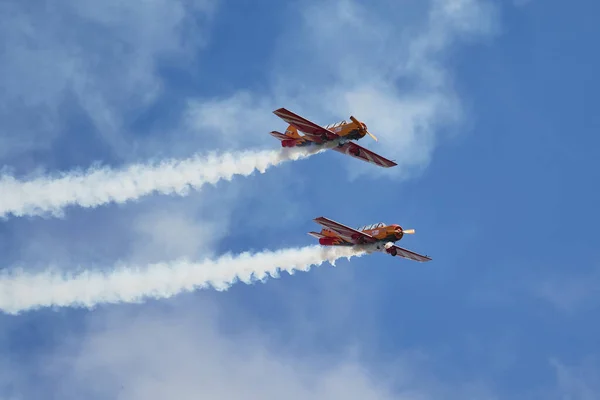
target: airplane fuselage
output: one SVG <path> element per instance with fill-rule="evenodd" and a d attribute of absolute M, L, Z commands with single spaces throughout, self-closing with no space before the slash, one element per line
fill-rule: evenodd
<path fill-rule="evenodd" d="M 357 128 L 356 123 L 351 122 L 337 126 L 327 128 L 347 141 L 352 140 L 358 140 L 362 138 L 366 135 L 366 132 Z M 330 141 L 327 137 L 312 137 L 307 135 L 303 137 L 309 141 L 317 143 L 322 143 Z M 363 126 L 365 125 L 361 123 Z"/>
<path fill-rule="evenodd" d="M 279 140 L 283 148 L 308 147 L 325 150 L 329 149 L 384 168 L 389 168 L 397 165 L 397 163 L 359 145 L 357 141 L 368 135 L 377 141 L 376 137 L 368 131 L 365 123 L 358 120 L 354 116 L 350 116 L 350 121 L 345 120 L 323 126 L 318 125 L 284 108 L 273 111 L 279 117 L 289 124 L 284 134 L 273 130 L 269 134 Z"/>
<path fill-rule="evenodd" d="M 359 251 L 368 253 L 379 252 L 386 253 L 392 256 L 397 256 L 421 262 L 430 261 L 430 257 L 413 252 L 396 245 L 395 242 L 401 240 L 405 234 L 415 234 L 415 229 L 404 229 L 398 224 L 387 225 L 382 222 L 356 228 L 350 227 L 324 217 L 318 217 L 313 220 L 322 227 L 321 232 L 308 232 L 309 235 L 319 239 L 319 244 L 323 246 L 345 246 L 352 247 Z"/>
<path fill-rule="evenodd" d="M 404 235 L 401 227 L 396 224 L 379 227 L 372 229 L 360 230 L 378 240 L 374 245 L 376 248 L 379 244 L 382 246 L 390 242 L 394 243 L 402 239 L 403 235 Z M 328 229 L 322 229 L 320 233 L 323 237 L 318 241 L 322 245 L 348 245 L 350 246 L 364 243 L 360 237 L 350 241 L 340 237 L 336 232 Z"/>
<path fill-rule="evenodd" d="M 359 140 L 366 135 L 366 125 L 362 122 L 358 121 L 362 129 L 358 128 L 356 123 L 352 121 L 348 122 L 343 121 L 342 123 L 327 125 L 325 127 L 339 136 L 340 138 L 330 139 L 324 134 L 321 136 L 299 135 L 298 130 L 293 125 L 289 125 L 284 134 L 291 139 L 281 141 L 282 147 L 302 147 L 317 144 L 332 143 L 340 146 L 352 140 Z"/>

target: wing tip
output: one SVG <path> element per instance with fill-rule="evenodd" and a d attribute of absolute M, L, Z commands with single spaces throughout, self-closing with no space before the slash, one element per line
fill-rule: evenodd
<path fill-rule="evenodd" d="M 415 261 L 421 262 L 425 262 L 432 261 L 432 259 L 431 257 L 427 255 L 417 254 L 421 259 Z"/>
<path fill-rule="evenodd" d="M 322 216 L 319 217 L 315 218 L 314 217 L 313 221 L 318 224 L 324 227 L 326 227 L 330 224 L 338 224 L 338 225 L 340 224 L 326 217 Z"/>
<path fill-rule="evenodd" d="M 284 107 L 282 107 L 273 111 L 274 114 L 279 116 L 279 114 L 289 113 L 291 112 Z"/>
<path fill-rule="evenodd" d="M 380 155 L 378 155 L 383 161 L 380 165 L 385 168 L 389 168 L 399 165 L 394 161 L 396 160 L 391 160 L 384 157 Z"/>

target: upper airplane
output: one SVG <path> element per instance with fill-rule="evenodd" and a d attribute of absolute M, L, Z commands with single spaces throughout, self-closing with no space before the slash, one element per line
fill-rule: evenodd
<path fill-rule="evenodd" d="M 398 246 L 394 243 L 402 239 L 404 234 L 414 234 L 414 229 L 404 229 L 397 224 L 387 225 L 383 223 L 379 223 L 354 229 L 324 217 L 320 217 L 313 220 L 323 227 L 322 232 L 309 232 L 308 234 L 319 239 L 319 244 L 325 246 L 355 246 L 366 245 L 372 248 L 366 252 L 378 251 L 420 262 L 431 261 L 430 257 L 416 253 Z"/>
<path fill-rule="evenodd" d="M 273 111 L 275 114 L 289 124 L 285 134 L 275 131 L 270 132 L 270 134 L 281 141 L 282 147 L 301 147 L 313 145 L 319 145 L 332 144 L 331 149 L 358 159 L 372 163 L 381 167 L 389 168 L 398 164 L 392 161 L 356 144 L 353 140 L 359 140 L 367 134 L 377 141 L 377 138 L 368 131 L 366 125 L 350 115 L 350 122 L 345 120 L 322 127 L 284 108 Z M 306 135 L 301 136 L 298 131 L 302 132 Z"/>

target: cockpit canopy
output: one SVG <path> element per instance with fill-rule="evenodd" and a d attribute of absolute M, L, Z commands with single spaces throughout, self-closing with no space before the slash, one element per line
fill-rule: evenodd
<path fill-rule="evenodd" d="M 325 129 L 329 129 L 334 128 L 341 125 L 344 125 L 348 123 L 346 120 L 343 120 L 341 121 L 327 125 L 324 126 Z"/>
<path fill-rule="evenodd" d="M 358 228 L 357 230 L 362 231 L 371 230 L 384 227 L 386 224 L 382 222 L 379 222 L 379 223 L 363 226 Z"/>

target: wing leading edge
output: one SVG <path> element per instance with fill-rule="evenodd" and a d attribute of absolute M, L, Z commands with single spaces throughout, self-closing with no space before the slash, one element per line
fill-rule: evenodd
<path fill-rule="evenodd" d="M 416 253 L 393 244 L 392 248 L 396 250 L 396 256 L 399 256 L 408 259 L 420 262 L 425 262 L 433 260 L 430 257 Z"/>
<path fill-rule="evenodd" d="M 397 163 L 371 151 L 353 142 L 348 142 L 341 146 L 332 147 L 332 150 L 336 151 L 343 154 L 348 155 L 354 158 L 368 162 L 376 165 L 382 167 L 387 168 L 392 167 L 397 165 Z"/>
<path fill-rule="evenodd" d="M 319 217 L 314 219 L 314 221 L 325 228 L 333 231 L 339 235 L 342 239 L 350 243 L 355 244 L 361 244 L 372 243 L 376 241 L 374 237 L 370 235 L 365 233 L 336 222 L 324 217 Z"/>
<path fill-rule="evenodd" d="M 280 108 L 272 112 L 289 124 L 295 127 L 300 131 L 310 136 L 317 137 L 322 138 L 320 137 L 324 136 L 331 140 L 339 137 L 339 135 L 304 118 L 284 108 Z"/>

